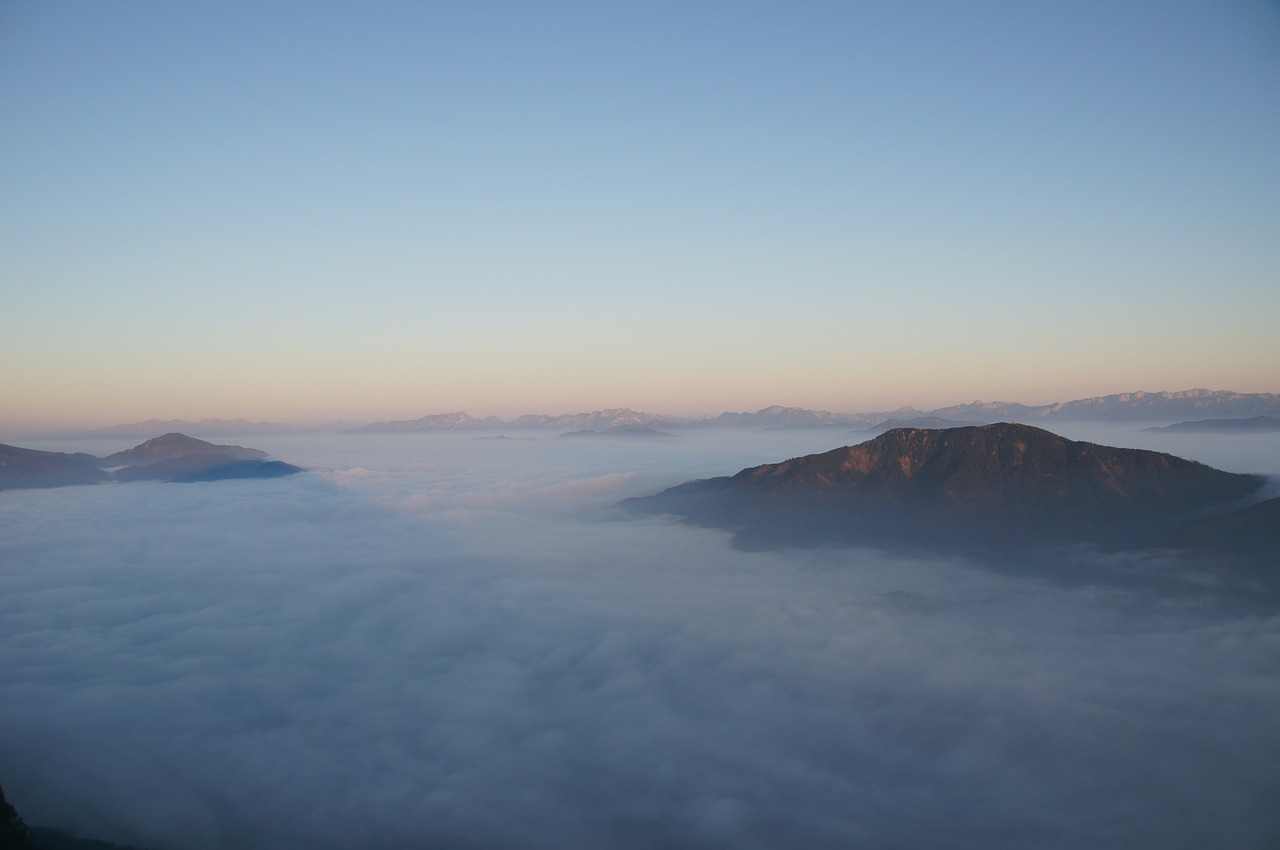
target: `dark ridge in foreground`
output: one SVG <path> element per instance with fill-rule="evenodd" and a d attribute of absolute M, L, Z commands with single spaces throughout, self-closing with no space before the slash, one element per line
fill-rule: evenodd
<path fill-rule="evenodd" d="M 137 850 L 134 848 L 92 839 L 81 838 L 59 830 L 43 827 L 28 827 L 12 804 L 8 802 L 0 786 L 0 850 Z"/>
<path fill-rule="evenodd" d="M 141 850 L 129 845 L 122 845 L 95 839 L 83 838 L 64 831 L 45 827 L 31 827 L 31 837 L 35 843 L 31 846 L 37 850 Z"/>
<path fill-rule="evenodd" d="M 4 794 L 3 787 L 0 787 L 0 848 L 33 847 L 30 830 L 14 807 L 9 803 Z"/>
<path fill-rule="evenodd" d="M 642 513 L 678 515 L 693 523 L 730 530 L 743 548 L 803 547 L 827 544 L 917 548 L 997 555 L 1080 543 L 1112 549 L 1157 545 L 1191 520 L 1251 498 L 1263 483 L 1262 477 L 1229 473 L 1163 453 L 1076 442 L 1032 426 L 1004 423 L 939 430 L 896 429 L 858 445 L 743 470 L 734 476 L 690 482 L 649 497 L 626 500 L 623 506 Z"/>

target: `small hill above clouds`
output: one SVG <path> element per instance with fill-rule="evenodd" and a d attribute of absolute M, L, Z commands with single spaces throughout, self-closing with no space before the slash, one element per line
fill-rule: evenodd
<path fill-rule="evenodd" d="M 171 433 L 147 441 L 133 448 L 102 458 L 86 454 L 67 454 L 0 445 L 0 489 L 43 488 L 95 483 L 113 480 L 123 482 L 149 480 L 180 482 L 210 481 L 237 478 L 272 478 L 304 471 L 299 467 L 273 460 L 263 451 L 232 445 L 218 445 L 177 433 Z M 102 469 L 118 467 L 113 474 Z"/>
<path fill-rule="evenodd" d="M 1153 427 L 1144 430 L 1162 432 L 1232 434 L 1280 432 L 1280 417 L 1265 416 L 1246 418 L 1233 418 L 1184 421 L 1161 427 Z"/>
<path fill-rule="evenodd" d="M 102 459 L 102 465 L 107 467 L 151 464 L 161 461 L 200 455 L 212 455 L 230 459 L 259 459 L 268 457 L 265 452 L 233 445 L 219 445 L 187 436 L 180 433 L 170 433 L 148 440 L 133 448 L 119 452 Z"/>
<path fill-rule="evenodd" d="M 123 466 L 115 472 L 113 477 L 120 481 L 156 480 L 178 482 L 211 481 L 229 479 L 278 477 L 302 471 L 299 467 L 277 461 L 268 461 L 266 452 L 233 445 L 218 445 L 175 433 L 151 439 L 138 446 L 102 459 L 105 466 Z"/>
<path fill-rule="evenodd" d="M 1249 498 L 1262 487 L 1262 477 L 1229 473 L 1162 453 L 1071 441 L 1033 426 L 1007 423 L 940 430 L 896 429 L 858 445 L 743 470 L 734 476 L 691 482 L 646 498 L 628 500 L 623 505 L 644 513 L 671 513 L 693 522 L 734 531 L 738 543 L 751 549 L 832 544 L 915 547 L 986 552 L 1023 550 L 1050 545 L 1082 543 L 1107 546 L 1144 546 L 1205 510 Z"/>

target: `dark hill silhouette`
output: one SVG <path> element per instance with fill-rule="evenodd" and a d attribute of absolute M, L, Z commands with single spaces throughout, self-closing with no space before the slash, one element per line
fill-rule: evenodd
<path fill-rule="evenodd" d="M 1196 518 L 1174 531 L 1165 542 L 1170 546 L 1220 554 L 1244 556 L 1258 560 L 1274 570 L 1280 569 L 1280 498 L 1272 498 L 1223 513 Z"/>
<path fill-rule="evenodd" d="M 2 788 L 0 788 L 0 850 L 136 850 L 130 847 L 92 839 L 81 838 L 60 830 L 42 827 L 28 827 L 12 804 L 6 799 Z"/>
<path fill-rule="evenodd" d="M 169 480 L 183 483 L 204 482 L 239 479 L 262 479 L 282 477 L 305 471 L 301 468 L 281 461 L 251 459 L 238 460 L 179 475 Z"/>
<path fill-rule="evenodd" d="M 27 488 L 41 488 L 98 483 L 108 480 L 108 474 L 100 469 L 101 461 L 92 455 L 81 453 L 74 454 L 42 451 L 0 444 L 0 490 Z"/>
<path fill-rule="evenodd" d="M 230 445 L 217 445 L 178 433 L 171 433 L 147 441 L 132 449 L 114 454 L 103 460 L 104 465 L 125 465 L 114 473 L 114 479 L 121 481 L 154 480 L 176 482 L 210 481 L 231 478 L 254 478 L 277 477 L 298 472 L 300 468 L 277 462 L 265 462 L 266 453 L 259 450 Z"/>
<path fill-rule="evenodd" d="M 263 451 L 231 445 L 218 445 L 177 433 L 170 433 L 150 439 L 133 448 L 119 452 L 102 459 L 102 465 L 108 467 L 141 465 L 190 456 L 207 455 L 216 455 L 229 459 L 266 458 L 267 454 Z"/>
<path fill-rule="evenodd" d="M 273 478 L 300 472 L 302 468 L 281 462 L 258 459 L 238 459 L 232 456 L 217 454 L 192 454 L 143 465 L 121 468 L 114 473 L 115 480 L 124 481 L 151 480 L 173 482 L 189 482 L 252 478 Z"/>
<path fill-rule="evenodd" d="M 862 444 L 743 470 L 734 476 L 691 482 L 652 496 L 623 502 L 632 511 L 675 514 L 695 523 L 732 530 L 738 545 L 748 548 L 850 544 L 989 552 L 1019 551 L 1048 545 L 1082 543 L 1106 546 L 1139 546 L 1154 542 L 1200 512 L 1251 497 L 1263 483 L 1262 477 L 1229 473 L 1163 453 L 1075 442 L 1032 426 L 1004 423 L 941 430 L 895 429 Z"/>
<path fill-rule="evenodd" d="M 213 481 L 227 479 L 273 478 L 304 471 L 299 467 L 278 461 L 267 460 L 268 454 L 259 450 L 230 445 L 218 445 L 177 433 L 171 433 L 147 441 L 133 448 L 102 458 L 86 454 L 67 454 L 0 445 L 0 490 L 23 488 L 42 488 L 102 482 L 112 480 L 124 482 L 146 480 L 177 482 Z M 112 473 L 105 472 L 101 467 L 120 467 Z"/>
<path fill-rule="evenodd" d="M 14 807 L 9 803 L 4 794 L 2 786 L 0 788 L 0 850 L 8 850 L 8 848 L 26 848 L 35 846 L 31 838 L 30 830 Z"/>

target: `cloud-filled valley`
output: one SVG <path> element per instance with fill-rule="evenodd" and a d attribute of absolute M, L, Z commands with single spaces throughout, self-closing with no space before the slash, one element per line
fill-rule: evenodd
<path fill-rule="evenodd" d="M 1271 846 L 1280 836 L 1274 765 L 1280 757 L 1280 618 L 1273 598 L 1247 605 L 1213 592 L 1172 594 L 1133 583 L 1057 582 L 993 572 L 963 560 L 894 556 L 863 549 L 738 552 L 726 534 L 654 518 L 627 520 L 612 507 L 626 496 L 838 444 L 835 434 L 690 435 L 673 444 L 470 440 L 455 434 L 270 440 L 263 448 L 313 471 L 286 479 L 183 485 L 145 483 L 0 493 L 0 781 L 28 822 L 66 827 L 98 838 L 172 850 L 299 847 L 1130 847 Z"/>

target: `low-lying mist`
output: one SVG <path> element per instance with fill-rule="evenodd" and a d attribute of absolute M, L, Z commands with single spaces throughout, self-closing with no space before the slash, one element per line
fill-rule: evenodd
<path fill-rule="evenodd" d="M 182 485 L 146 483 L 0 492 L 0 783 L 28 822 L 163 850 L 307 848 L 1264 847 L 1280 844 L 1280 773 L 1280 606 L 1229 604 L 1211 592 L 1169 594 L 1134 583 L 1064 583 L 996 573 L 962 560 L 897 557 L 862 549 L 743 553 L 723 533 L 656 519 L 626 519 L 613 505 L 682 481 L 862 440 L 839 432 L 701 434 L 666 443 L 471 439 L 451 434 L 245 440 L 313 472 L 286 479 Z M 1178 562 L 1152 556 L 1152 570 L 1178 570 Z"/>

